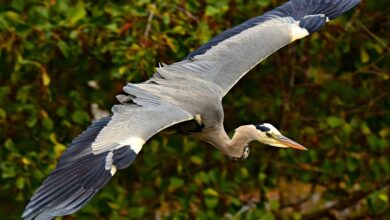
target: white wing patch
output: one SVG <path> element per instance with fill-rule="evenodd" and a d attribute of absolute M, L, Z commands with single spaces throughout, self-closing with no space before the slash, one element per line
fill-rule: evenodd
<path fill-rule="evenodd" d="M 112 165 L 110 171 L 110 172 L 112 176 L 116 173 L 117 169 L 115 165 Z"/>
<path fill-rule="evenodd" d="M 138 154 L 142 148 L 142 147 L 145 142 L 146 141 L 141 138 L 137 137 L 129 137 L 131 138 L 127 139 L 120 143 L 122 146 L 129 145 L 134 152 Z"/>
<path fill-rule="evenodd" d="M 117 105 L 118 108 L 113 108 L 113 116 L 107 125 L 101 129 L 99 133 L 96 137 L 91 146 L 93 155 L 96 155 L 107 152 L 114 151 L 114 159 L 111 159 L 109 154 L 106 160 L 108 162 L 106 169 L 110 169 L 113 160 L 115 165 L 115 152 L 119 152 L 119 150 L 126 146 L 130 147 L 130 148 L 136 155 L 141 151 L 142 147 L 147 140 L 155 134 L 165 128 L 180 122 L 193 119 L 193 116 L 189 113 L 182 109 L 167 103 L 156 100 L 153 104 L 144 101 L 145 106 L 126 105 Z M 119 170 L 121 166 L 116 165 Z"/>
<path fill-rule="evenodd" d="M 111 150 L 107 155 L 105 159 L 105 170 L 110 170 L 110 172 L 112 176 L 116 173 L 117 169 L 115 165 L 113 165 L 113 153 Z"/>
<path fill-rule="evenodd" d="M 160 104 L 147 107 L 126 107 L 124 104 L 121 111 L 115 111 L 110 122 L 101 130 L 91 145 L 93 155 L 96 155 L 106 153 L 104 170 L 110 171 L 111 175 L 114 175 L 118 169 L 123 169 L 130 165 L 141 150 L 147 139 L 148 139 L 156 133 L 165 128 L 185 120 L 189 120 L 193 118 L 190 114 L 178 108 L 165 103 L 160 103 Z"/>
<path fill-rule="evenodd" d="M 113 153 L 111 150 L 107 155 L 105 159 L 105 169 L 107 170 L 111 169 L 111 168 L 113 161 Z"/>
<path fill-rule="evenodd" d="M 299 26 L 299 22 L 296 22 L 290 26 L 290 32 L 291 42 L 292 42 L 299 39 L 303 38 L 309 35 L 309 31 L 304 28 L 302 28 Z"/>

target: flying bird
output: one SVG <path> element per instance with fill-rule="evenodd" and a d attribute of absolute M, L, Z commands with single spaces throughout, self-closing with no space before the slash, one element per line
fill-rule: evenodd
<path fill-rule="evenodd" d="M 176 132 L 209 143 L 231 158 L 244 159 L 249 155 L 249 142 L 256 141 L 275 147 L 305 150 L 306 148 L 281 134 L 275 127 L 268 123 L 244 125 L 237 128 L 232 138 L 227 135 L 223 125 L 224 115 L 222 100 L 229 90 L 250 70 L 260 62 L 279 49 L 320 29 L 330 20 L 334 19 L 358 4 L 360 0 L 292 0 L 275 9 L 245 22 L 220 34 L 201 47 L 190 53 L 181 61 L 168 65 L 160 65 L 154 75 L 146 81 L 138 84 L 129 83 L 123 87 L 124 93 L 117 96 L 119 103 L 112 107 L 112 115 L 93 122 L 83 133 L 73 140 L 61 157 L 55 169 L 44 181 L 33 196 L 22 215 L 25 220 L 35 219 L 44 220 L 73 213 L 85 205 L 112 177 L 117 171 L 130 166 L 145 144 L 151 137 L 160 132 Z"/>

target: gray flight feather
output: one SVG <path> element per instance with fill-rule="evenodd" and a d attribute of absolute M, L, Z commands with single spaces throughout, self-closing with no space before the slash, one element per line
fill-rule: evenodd
<path fill-rule="evenodd" d="M 360 0 L 291 0 L 281 6 L 258 17 L 250 19 L 244 23 L 222 33 L 198 49 L 188 55 L 187 59 L 169 66 L 172 71 L 193 73 L 197 77 L 202 77 L 220 86 L 224 95 L 237 83 L 239 79 L 260 62 L 282 47 L 298 39 L 302 38 L 324 26 L 327 21 L 334 19 L 350 9 L 360 2 Z"/>

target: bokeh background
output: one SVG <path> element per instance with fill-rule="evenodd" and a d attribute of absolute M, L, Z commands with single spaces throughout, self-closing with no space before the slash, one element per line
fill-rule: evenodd
<path fill-rule="evenodd" d="M 251 144 L 251 155 L 246 161 L 232 161 L 210 146 L 181 136 L 157 136 L 148 142 L 132 166 L 122 171 L 81 211 L 62 219 L 221 219 L 390 219 L 389 199 L 390 173 L 390 5 L 388 1 L 366 0 L 354 10 L 329 24 L 319 32 L 282 49 L 262 63 L 241 80 L 224 99 L 226 129 L 232 134 L 235 127 L 247 123 L 271 122 L 290 137 L 310 148 L 307 152 L 271 148 L 258 143 Z M 61 0 L 5 0 L 0 3 L 0 219 L 19 219 L 22 211 L 34 191 L 53 168 L 67 144 L 88 126 L 93 119 L 108 113 L 123 85 L 127 82 L 141 82 L 151 76 L 159 62 L 170 63 L 181 60 L 188 53 L 222 31 L 282 4 L 284 0 L 259 0 L 255 1 L 233 0 L 176 0 L 83 1 Z"/>

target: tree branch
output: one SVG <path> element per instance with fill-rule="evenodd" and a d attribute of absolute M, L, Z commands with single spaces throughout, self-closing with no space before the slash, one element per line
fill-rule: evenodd
<path fill-rule="evenodd" d="M 315 219 L 319 219 L 325 217 L 332 218 L 330 219 L 335 218 L 335 217 L 333 213 L 336 209 L 336 211 L 340 211 L 352 206 L 356 205 L 359 201 L 363 199 L 372 193 L 376 191 L 378 191 L 390 186 L 390 180 L 386 180 L 383 184 L 379 184 L 375 187 L 372 189 L 364 191 L 365 190 L 360 190 L 352 193 L 346 198 L 340 200 L 336 202 L 332 205 L 311 213 L 304 214 L 302 215 L 302 219 L 308 220 Z"/>

